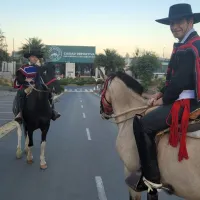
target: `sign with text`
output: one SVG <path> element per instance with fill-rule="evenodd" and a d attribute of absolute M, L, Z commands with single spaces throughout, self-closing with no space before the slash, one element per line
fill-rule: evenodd
<path fill-rule="evenodd" d="M 48 50 L 49 54 L 49 61 L 52 62 L 63 62 L 68 63 L 66 62 L 73 63 L 94 63 L 95 53 L 96 48 L 92 46 L 63 46 L 51 45 L 47 45 Z"/>

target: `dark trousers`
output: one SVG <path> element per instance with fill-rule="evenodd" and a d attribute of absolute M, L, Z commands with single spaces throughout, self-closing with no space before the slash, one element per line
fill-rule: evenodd
<path fill-rule="evenodd" d="M 16 101 L 17 105 L 16 103 L 17 106 L 16 107 L 18 112 L 16 113 L 22 112 L 24 105 L 25 98 L 26 94 L 24 91 L 24 89 L 22 89 L 20 90 L 17 91 L 16 99 L 17 97 Z"/>
<path fill-rule="evenodd" d="M 151 181 L 155 183 L 160 183 L 160 174 L 158 166 L 157 155 L 157 150 L 155 141 L 155 137 L 158 132 L 167 128 L 168 128 L 168 124 L 167 125 L 166 120 L 169 114 L 172 107 L 172 104 L 168 105 L 164 105 L 157 108 L 141 118 L 135 117 L 133 124 L 134 132 L 137 146 L 141 163 L 141 167 L 144 177 Z M 200 106 L 199 105 L 195 100 L 191 100 L 191 112 L 198 108 Z M 179 120 L 181 120 L 182 113 L 180 110 L 179 116 Z M 168 123 L 172 123 L 170 118 Z"/>

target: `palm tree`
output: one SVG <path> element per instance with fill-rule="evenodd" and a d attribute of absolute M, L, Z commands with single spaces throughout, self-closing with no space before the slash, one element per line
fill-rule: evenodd
<path fill-rule="evenodd" d="M 36 37 L 34 37 L 32 38 L 26 39 L 27 43 L 23 44 L 22 45 L 19 49 L 19 52 L 18 52 L 23 58 L 24 53 L 30 52 L 32 51 L 36 51 L 40 52 L 44 54 L 44 57 L 47 57 L 48 56 L 47 49 L 46 45 L 42 43 L 42 40 Z"/>

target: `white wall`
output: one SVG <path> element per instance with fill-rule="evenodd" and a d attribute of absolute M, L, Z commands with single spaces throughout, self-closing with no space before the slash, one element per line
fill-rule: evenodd
<path fill-rule="evenodd" d="M 1 65 L 0 70 L 1 74 L 6 73 L 6 75 L 9 71 L 9 74 L 14 75 L 15 75 L 16 69 L 16 62 L 15 61 L 13 62 L 9 62 L 3 61 L 2 63 L 2 67 Z"/>
<path fill-rule="evenodd" d="M 66 71 L 65 69 L 65 75 L 66 77 L 70 77 L 75 78 L 75 63 L 66 63 L 66 68 L 65 66 Z"/>

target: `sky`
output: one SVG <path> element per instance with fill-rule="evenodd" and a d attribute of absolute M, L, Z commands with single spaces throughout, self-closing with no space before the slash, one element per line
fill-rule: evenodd
<path fill-rule="evenodd" d="M 173 43 L 177 41 L 172 35 L 170 31 L 169 26 L 160 24 L 154 21 L 157 19 L 168 17 L 169 7 L 174 4 L 179 3 L 187 3 L 191 4 L 193 12 L 200 12 L 200 0 L 170 0 L 166 1 L 152 0 L 149 1 L 145 0 L 102 0 L 98 1 L 92 0 L 37 0 L 32 1 L 18 0 L 7 0 L 1 2 L 0 23 L 0 27 L 6 37 L 8 48 L 8 52 L 11 53 L 13 49 L 13 38 L 14 40 L 14 50 L 17 50 L 28 38 L 35 37 L 42 39 L 43 43 L 49 45 L 96 46 L 96 53 L 102 53 L 104 49 L 108 48 L 118 50 L 116 51 L 124 57 L 127 53 L 132 56 L 136 48 L 153 51 L 159 56 L 169 57 L 172 51 Z M 200 33 L 200 23 L 193 27 Z"/>

